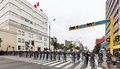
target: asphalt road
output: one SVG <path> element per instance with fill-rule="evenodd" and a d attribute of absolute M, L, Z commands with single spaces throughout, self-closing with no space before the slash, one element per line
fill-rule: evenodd
<path fill-rule="evenodd" d="M 100 67 L 98 67 L 96 66 L 92 68 L 89 63 L 88 66 L 84 66 L 81 61 L 79 62 L 74 63 L 76 64 L 70 63 L 72 62 L 68 60 L 67 62 L 59 61 L 61 62 L 55 61 L 51 61 L 41 60 L 37 60 L 29 58 L 21 58 L 14 56 L 0 56 L 0 69 L 104 69 Z"/>

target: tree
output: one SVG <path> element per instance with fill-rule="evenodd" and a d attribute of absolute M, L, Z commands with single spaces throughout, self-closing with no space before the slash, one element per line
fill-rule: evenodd
<path fill-rule="evenodd" d="M 44 51 L 47 51 L 48 50 L 47 46 L 45 49 L 44 47 Z"/>
<path fill-rule="evenodd" d="M 2 39 L 1 37 L 0 40 L 0 47 L 1 49 L 1 44 L 3 40 Z"/>
<path fill-rule="evenodd" d="M 75 49 L 80 50 L 80 47 L 78 46 L 76 46 Z"/>
<path fill-rule="evenodd" d="M 98 54 L 100 50 L 100 44 L 98 44 L 94 47 L 93 52 L 93 53 Z"/>
<path fill-rule="evenodd" d="M 25 41 L 26 52 L 28 50 L 29 46 L 30 43 L 27 41 Z"/>
<path fill-rule="evenodd" d="M 57 49 L 64 49 L 65 45 L 64 47 L 64 44 L 60 44 L 58 43 L 57 45 Z"/>
<path fill-rule="evenodd" d="M 52 44 L 54 48 L 54 52 L 56 50 L 57 53 L 57 48 L 58 44 L 57 46 L 58 42 L 57 44 L 57 39 L 58 38 L 55 37 L 51 38 L 51 46 Z"/>
<path fill-rule="evenodd" d="M 68 49 L 70 49 L 74 48 L 74 45 L 72 44 L 71 43 L 68 47 Z"/>

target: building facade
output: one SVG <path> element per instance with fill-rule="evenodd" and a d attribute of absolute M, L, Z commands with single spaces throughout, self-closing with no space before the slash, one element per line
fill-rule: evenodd
<path fill-rule="evenodd" d="M 35 50 L 44 50 L 44 48 L 48 48 L 49 47 L 48 44 L 49 46 L 48 37 L 48 17 L 41 11 L 37 9 L 26 0 L 0 0 L 0 28 L 8 31 L 16 32 L 17 34 L 15 39 L 16 41 L 15 40 L 16 45 L 14 45 L 17 51 L 25 51 L 26 49 L 26 44 L 24 43 L 28 42 L 29 44 L 29 50 L 33 50 L 33 47 L 35 47 Z M 34 41 L 34 46 L 32 45 L 32 41 Z M 0 37 L 0 38 L 4 38 L 2 37 Z M 9 40 L 11 41 L 12 40 L 8 39 Z M 5 37 L 7 36 L 3 36 Z"/>
<path fill-rule="evenodd" d="M 106 0 L 106 10 L 105 10 L 106 14 L 105 14 L 106 19 L 110 19 L 111 16 L 113 16 L 114 17 L 114 38 L 115 38 L 116 35 L 120 35 L 120 9 L 119 9 L 120 8 L 120 0 Z M 109 23 L 105 25 L 105 36 L 107 40 L 107 38 L 110 38 L 110 24 Z M 120 46 L 118 46 L 120 44 L 120 42 L 116 42 L 114 41 L 114 51 L 116 49 L 116 50 L 120 50 Z M 108 41 L 105 41 L 105 45 L 107 47 L 108 50 L 110 48 L 110 43 Z M 114 40 L 116 40 L 114 39 Z"/>
<path fill-rule="evenodd" d="M 68 47 L 69 47 L 69 45 L 73 44 L 72 41 L 69 41 L 65 40 L 65 46 Z"/>
<path fill-rule="evenodd" d="M 0 29 L 0 35 L 1 41 L 2 39 L 0 50 L 9 51 L 11 51 L 16 50 L 16 39 L 17 33 L 15 32 L 2 29 Z M 1 38 L 1 37 L 2 37 L 3 38 Z"/>

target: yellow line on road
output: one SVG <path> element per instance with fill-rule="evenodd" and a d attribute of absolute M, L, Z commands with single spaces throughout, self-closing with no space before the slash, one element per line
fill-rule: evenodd
<path fill-rule="evenodd" d="M 106 69 L 108 69 L 106 65 L 102 64 L 105 68 Z"/>

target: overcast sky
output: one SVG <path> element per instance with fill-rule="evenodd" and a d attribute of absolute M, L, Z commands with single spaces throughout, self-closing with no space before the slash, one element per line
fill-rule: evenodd
<path fill-rule="evenodd" d="M 105 1 L 107 0 L 28 0 L 32 5 L 36 4 L 38 1 L 40 4 L 39 8 L 43 9 L 44 13 L 48 16 L 50 22 L 51 21 L 55 18 L 57 20 L 53 22 L 51 24 L 51 36 L 56 36 L 58 38 L 58 42 L 60 43 L 64 43 L 66 41 L 64 40 L 69 40 L 76 41 L 77 39 L 81 41 L 82 41 L 82 42 L 84 46 L 88 46 L 88 47 L 91 51 L 94 48 L 95 44 L 95 42 L 96 38 L 100 38 L 105 35 L 105 25 L 97 26 L 89 28 L 81 29 L 73 31 L 69 31 L 68 29 L 70 26 L 77 25 L 85 24 L 91 22 L 103 20 L 105 19 Z"/>

